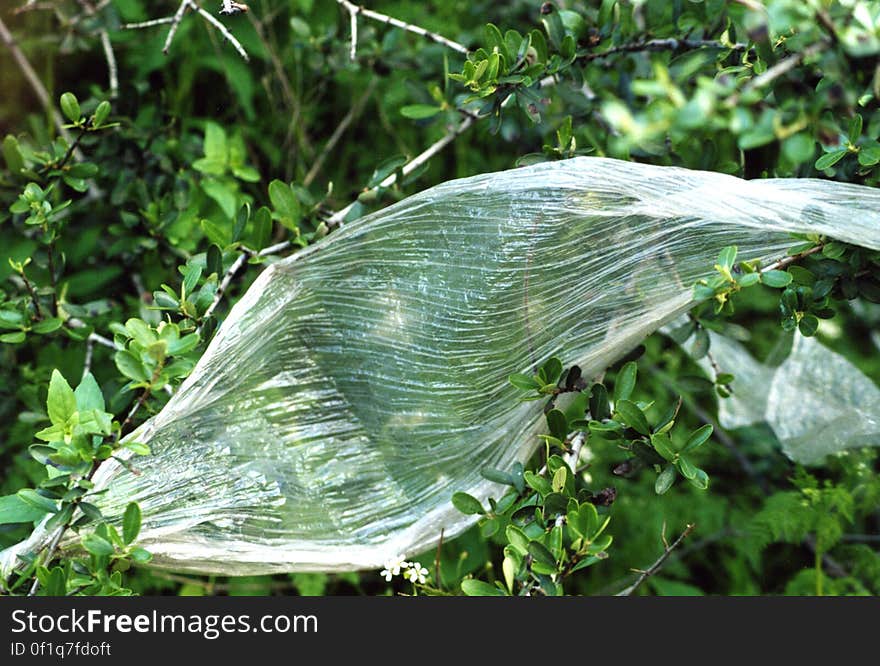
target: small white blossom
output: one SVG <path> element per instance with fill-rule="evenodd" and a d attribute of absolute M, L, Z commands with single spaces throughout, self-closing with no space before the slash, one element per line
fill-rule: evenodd
<path fill-rule="evenodd" d="M 405 577 L 413 583 L 419 583 L 423 584 L 426 583 L 428 573 L 429 573 L 427 569 L 421 566 L 420 562 L 412 562 L 410 568 L 405 572 Z"/>
<path fill-rule="evenodd" d="M 405 560 L 405 555 L 397 555 L 396 557 L 388 560 L 384 563 L 384 569 L 379 573 L 384 577 L 386 581 L 390 582 L 394 576 L 400 575 L 402 570 L 406 570 L 411 564 Z"/>

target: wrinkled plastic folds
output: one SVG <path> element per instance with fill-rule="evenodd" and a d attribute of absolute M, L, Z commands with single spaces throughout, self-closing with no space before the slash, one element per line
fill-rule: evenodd
<path fill-rule="evenodd" d="M 580 365 L 588 378 L 605 368 L 654 331 L 692 306 L 693 281 L 708 275 L 721 248 L 737 244 L 741 259 L 779 259 L 793 243 L 790 232 L 813 232 L 880 249 L 880 190 L 821 180 L 742 180 L 726 175 L 595 158 L 578 158 L 446 182 L 352 223 L 318 243 L 267 268 L 232 309 L 194 371 L 163 410 L 130 437 L 150 444 L 153 454 L 136 460 L 142 475 L 133 476 L 112 460 L 101 467 L 95 480 L 109 491 L 99 501 L 106 516 L 119 516 L 129 500 L 140 501 L 144 516 L 142 542 L 160 567 L 223 574 L 372 568 L 399 553 L 413 555 L 457 534 L 474 522 L 451 506 L 452 493 L 462 490 L 484 500 L 502 489 L 480 476 L 482 467 L 509 468 L 535 451 L 542 404 L 522 401 L 507 379 L 512 372 L 529 372 L 553 354 Z"/>
<path fill-rule="evenodd" d="M 730 397 L 719 401 L 719 421 L 727 430 L 762 422 L 768 423 L 778 438 L 786 455 L 800 464 L 818 464 L 828 455 L 850 448 L 880 445 L 880 389 L 852 363 L 812 338 L 795 335 L 791 352 L 779 366 L 773 367 L 757 362 L 742 344 L 710 332 L 712 354 L 719 366 L 734 371 L 733 393 Z"/>

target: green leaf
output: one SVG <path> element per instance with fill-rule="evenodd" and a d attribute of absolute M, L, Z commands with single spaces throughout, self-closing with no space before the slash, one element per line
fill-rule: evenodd
<path fill-rule="evenodd" d="M 697 474 L 697 469 L 686 457 L 680 457 L 678 461 L 678 468 L 681 473 L 686 479 L 691 480 L 695 478 Z"/>
<path fill-rule="evenodd" d="M 670 461 L 674 459 L 676 455 L 675 451 L 672 447 L 671 441 L 668 433 L 663 433 L 661 434 L 656 434 L 651 437 L 651 442 L 654 448 L 665 460 Z"/>
<path fill-rule="evenodd" d="M 650 427 L 644 414 L 640 408 L 634 403 L 628 400 L 621 400 L 615 403 L 615 410 L 622 418 L 627 425 L 643 435 L 650 435 Z"/>
<path fill-rule="evenodd" d="M 513 485 L 513 479 L 510 474 L 496 468 L 488 467 L 480 469 L 481 476 L 490 481 L 507 485 Z"/>
<path fill-rule="evenodd" d="M 861 136 L 863 125 L 863 120 L 860 114 L 855 114 L 851 120 L 848 134 L 848 138 L 851 143 L 855 144 Z"/>
<path fill-rule="evenodd" d="M 16 493 L 17 497 L 34 508 L 40 510 L 44 513 L 54 513 L 58 511 L 56 502 L 40 494 L 33 489 L 26 488 L 20 490 Z"/>
<path fill-rule="evenodd" d="M 27 335 L 22 331 L 12 333 L 7 333 L 0 335 L 0 342 L 11 344 L 17 344 L 25 341 Z"/>
<path fill-rule="evenodd" d="M 99 386 L 91 373 L 87 372 L 83 377 L 74 393 L 76 406 L 79 411 L 97 410 L 103 412 L 105 409 L 105 399 Z"/>
<path fill-rule="evenodd" d="M 700 359 L 706 356 L 709 350 L 710 344 L 710 339 L 708 333 L 705 328 L 701 327 L 697 329 L 691 348 L 691 355 L 696 360 Z"/>
<path fill-rule="evenodd" d="M 130 554 L 133 561 L 137 563 L 148 563 L 152 558 L 152 554 L 142 548 L 133 548 Z"/>
<path fill-rule="evenodd" d="M 658 476 L 655 482 L 655 490 L 656 494 L 661 495 L 666 493 L 672 485 L 676 477 L 676 469 L 674 465 L 668 464 Z"/>
<path fill-rule="evenodd" d="M 251 244 L 253 248 L 259 250 L 268 246 L 271 238 L 272 230 L 272 223 L 271 212 L 266 206 L 262 206 L 255 212 L 253 223 L 253 230 L 251 236 Z"/>
<path fill-rule="evenodd" d="M 817 159 L 815 163 L 815 168 L 820 171 L 831 167 L 841 160 L 849 151 L 845 148 L 824 154 Z"/>
<path fill-rule="evenodd" d="M 512 547 L 522 555 L 525 555 L 528 551 L 528 545 L 530 540 L 521 529 L 513 525 L 509 525 L 506 529 L 505 534 L 507 540 Z"/>
<path fill-rule="evenodd" d="M 19 142 L 13 135 L 6 135 L 2 145 L 2 150 L 8 171 L 12 174 L 18 174 L 25 167 L 24 159 Z"/>
<path fill-rule="evenodd" d="M 485 511 L 480 502 L 472 496 L 463 492 L 455 492 L 452 497 L 452 502 L 456 509 L 465 514 L 484 514 Z"/>
<path fill-rule="evenodd" d="M 690 483 L 699 489 L 704 490 L 708 488 L 709 482 L 708 476 L 705 471 L 699 468 L 695 468 L 695 475 L 693 479 L 689 479 Z"/>
<path fill-rule="evenodd" d="M 543 496 L 552 492 L 552 487 L 550 482 L 545 478 L 531 471 L 524 471 L 524 479 L 527 485 L 537 491 Z"/>
<path fill-rule="evenodd" d="M 226 218 L 231 221 L 234 217 L 238 206 L 238 199 L 236 195 L 230 188 L 227 182 L 223 180 L 204 179 L 201 183 L 201 188 L 203 192 L 217 203 Z M 223 229 L 225 239 L 225 243 L 217 243 L 223 245 L 230 243 L 231 229 L 227 224 L 220 225 L 214 222 L 215 226 Z"/>
<path fill-rule="evenodd" d="M 767 286 L 775 288 L 783 288 L 792 282 L 793 278 L 792 274 L 786 271 L 778 270 L 771 270 L 761 273 L 761 282 Z"/>
<path fill-rule="evenodd" d="M 95 522 L 100 522 L 104 520 L 104 518 L 99 508 L 95 505 L 88 502 L 81 501 L 78 505 L 79 508 L 87 518 Z"/>
<path fill-rule="evenodd" d="M 714 427 L 710 424 L 706 424 L 695 430 L 691 433 L 681 451 L 683 453 L 689 452 L 695 450 L 707 441 L 713 433 Z"/>
<path fill-rule="evenodd" d="M 75 95 L 69 92 L 66 92 L 60 96 L 60 104 L 62 111 L 70 122 L 78 122 L 81 118 L 81 108 Z"/>
<path fill-rule="evenodd" d="M 568 422 L 563 412 L 557 409 L 552 409 L 546 413 L 545 417 L 551 434 L 559 440 L 564 441 L 568 433 Z"/>
<path fill-rule="evenodd" d="M 528 375 L 520 373 L 515 373 L 508 376 L 508 381 L 515 387 L 521 390 L 535 390 L 540 388 L 540 384 L 532 377 Z"/>
<path fill-rule="evenodd" d="M 596 383 L 591 387 L 589 403 L 590 414 L 593 420 L 600 421 L 610 418 L 611 414 L 607 389 L 603 384 Z"/>
<path fill-rule="evenodd" d="M 115 550 L 113 546 L 109 541 L 98 535 L 93 533 L 86 536 L 82 539 L 82 546 L 90 553 L 97 556 L 109 556 L 114 554 Z"/>
<path fill-rule="evenodd" d="M 99 127 L 103 125 L 109 116 L 111 110 L 111 106 L 109 102 L 105 100 L 100 103 L 96 108 L 92 118 L 92 127 Z"/>
<path fill-rule="evenodd" d="M 861 147 L 858 154 L 858 161 L 860 165 L 870 167 L 880 163 L 880 145 L 876 141 L 874 144 Z"/>
<path fill-rule="evenodd" d="M 138 455 L 149 455 L 151 451 L 149 446 L 143 443 L 139 442 L 132 441 L 122 443 L 122 446 L 132 451 Z"/>
<path fill-rule="evenodd" d="M 251 204 L 247 203 L 239 209 L 236 215 L 235 224 L 233 228 L 231 239 L 232 242 L 237 242 L 241 239 L 250 218 L 251 210 Z M 222 255 L 219 256 L 219 263 L 215 257 L 212 261 L 209 248 L 209 255 L 207 259 L 208 274 L 216 273 L 219 277 L 223 273 L 222 266 Z M 219 254 L 219 247 L 217 251 Z"/>
<path fill-rule="evenodd" d="M 48 414 L 51 422 L 56 425 L 64 425 L 68 420 L 77 410 L 76 398 L 74 392 L 61 373 L 57 369 L 53 369 L 48 390 L 47 407 Z"/>
<path fill-rule="evenodd" d="M 801 334 L 807 337 L 811 337 L 815 335 L 819 326 L 819 320 L 815 315 L 809 314 L 805 314 L 798 323 L 798 328 Z"/>
<path fill-rule="evenodd" d="M 408 118 L 417 120 L 430 118 L 438 114 L 442 109 L 436 106 L 421 104 L 403 106 L 400 110 L 401 115 Z"/>
<path fill-rule="evenodd" d="M 145 321 L 137 318 L 130 318 L 125 323 L 125 330 L 134 340 L 144 348 L 148 347 L 157 340 L 157 335 Z"/>
<path fill-rule="evenodd" d="M 275 211 L 274 217 L 285 227 L 292 230 L 296 229 L 301 217 L 299 201 L 291 186 L 278 180 L 273 180 L 269 185 L 269 198 Z"/>
<path fill-rule="evenodd" d="M 531 541 L 528 546 L 528 552 L 533 558 L 537 562 L 551 568 L 556 569 L 556 560 L 550 551 L 541 543 L 537 541 Z"/>
<path fill-rule="evenodd" d="M 228 155 L 227 136 L 223 127 L 214 122 L 208 121 L 205 125 L 204 150 L 205 156 L 208 160 L 218 162 L 224 165 L 228 162 Z"/>
<path fill-rule="evenodd" d="M 30 523 L 41 519 L 50 511 L 32 504 L 26 501 L 17 495 L 0 496 L 0 525 L 23 523 Z"/>
<path fill-rule="evenodd" d="M 637 374 L 637 364 L 634 362 L 628 362 L 620 369 L 615 380 L 614 390 L 613 395 L 615 404 L 619 401 L 629 399 L 632 394 L 636 384 Z"/>
<path fill-rule="evenodd" d="M 555 357 L 551 357 L 544 363 L 539 371 L 539 376 L 543 381 L 544 384 L 550 384 L 554 385 L 558 382 L 563 371 L 563 365 L 560 359 Z"/>
<path fill-rule="evenodd" d="M 135 502 L 131 502 L 126 507 L 123 518 L 123 540 L 127 546 L 132 544 L 140 533 L 142 516 L 139 505 Z"/>
<path fill-rule="evenodd" d="M 126 377 L 136 382 L 145 382 L 149 381 L 150 375 L 145 369 L 140 359 L 128 350 L 116 352 L 114 359 L 117 369 Z"/>
<path fill-rule="evenodd" d="M 56 597 L 62 597 L 66 595 L 67 591 L 67 578 L 64 570 L 61 566 L 56 566 L 51 570 L 43 583 L 45 596 Z"/>
<path fill-rule="evenodd" d="M 468 596 L 507 596 L 504 591 L 497 587 L 486 582 L 475 579 L 467 579 L 462 581 L 461 586 L 463 592 Z"/>
<path fill-rule="evenodd" d="M 736 246 L 728 246 L 721 251 L 718 258 L 718 263 L 720 266 L 729 270 L 733 268 L 738 251 Z"/>
<path fill-rule="evenodd" d="M 35 324 L 32 329 L 36 333 L 41 334 L 45 334 L 53 332 L 59 329 L 63 324 L 63 319 L 56 317 L 49 317 Z"/>

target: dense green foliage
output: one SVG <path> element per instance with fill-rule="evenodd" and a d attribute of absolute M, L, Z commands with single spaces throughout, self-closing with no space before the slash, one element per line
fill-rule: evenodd
<path fill-rule="evenodd" d="M 229 307 L 267 263 L 331 232 L 338 225 L 443 180 L 584 153 L 723 172 L 746 177 L 821 177 L 875 186 L 880 182 L 880 7 L 866 0 L 664 0 L 371 2 L 368 8 L 447 37 L 470 53 L 357 13 L 357 44 L 351 45 L 349 3 L 306 0 L 252 0 L 249 12 L 219 17 L 250 57 L 248 62 L 199 13 L 187 12 L 163 56 L 169 24 L 126 30 L 121 25 L 172 15 L 179 2 L 61 0 L 33 5 L 22 0 L 23 12 L 0 11 L 11 34 L 0 46 L 0 136 L 4 136 L 0 196 L 0 548 L 26 538 L 34 521 L 52 512 L 55 525 L 69 525 L 83 546 L 49 562 L 48 552 L 8 584 L 18 594 L 39 580 L 41 593 L 263 593 L 606 594 L 624 590 L 664 552 L 664 537 L 687 536 L 636 593 L 677 594 L 880 594 L 880 486 L 876 448 L 838 454 L 817 468 L 799 469 L 783 456 L 770 428 L 755 426 L 727 434 L 715 422 L 717 402 L 736 389 L 736 368 L 720 368 L 708 379 L 694 361 L 709 351 L 707 329 L 742 339 L 757 358 L 779 361 L 794 335 L 815 336 L 880 382 L 880 263 L 879 256 L 821 238 L 792 239 L 794 264 L 770 271 L 738 263 L 731 247 L 694 290 L 703 302 L 672 337 L 655 335 L 600 378 L 587 378 L 565 365 L 565 349 L 536 376 L 512 376 L 524 396 L 547 401 L 545 446 L 524 469 L 483 471 L 511 489 L 488 508 L 463 494 L 452 498 L 458 509 L 483 516 L 472 530 L 422 557 L 409 582 L 371 572 L 333 576 L 313 574 L 222 580 L 173 575 L 138 566 L 150 556 L 136 546 L 139 510 L 132 504 L 123 524 L 109 525 L 88 500 L 95 465 L 118 452 L 121 437 L 162 407 L 194 364 Z M 45 108 L 21 58 L 29 60 L 49 98 Z M 443 149 L 414 165 L 409 161 L 446 136 Z M 216 16 L 220 1 L 203 0 L 205 10 Z"/>

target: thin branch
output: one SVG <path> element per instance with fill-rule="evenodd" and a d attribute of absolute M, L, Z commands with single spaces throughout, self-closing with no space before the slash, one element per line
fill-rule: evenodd
<path fill-rule="evenodd" d="M 332 134 L 319 155 L 303 180 L 303 185 L 307 188 L 313 181 L 322 168 L 325 161 L 350 125 L 355 118 L 359 117 L 368 100 L 374 91 L 378 82 L 378 78 L 371 78 L 367 88 L 352 106 Z"/>
<path fill-rule="evenodd" d="M 106 29 L 101 29 L 99 35 L 104 52 L 107 64 L 110 90 L 110 94 L 111 98 L 117 98 L 119 89 L 117 65 L 114 52 L 110 40 L 109 35 Z"/>
<path fill-rule="evenodd" d="M 190 0 L 190 4 L 202 17 L 216 28 L 221 34 L 236 50 L 245 62 L 249 62 L 249 57 L 246 51 L 239 41 L 232 34 L 225 25 L 208 12 Z"/>
<path fill-rule="evenodd" d="M 357 22 L 356 18 L 359 14 L 369 19 L 407 31 L 449 48 L 465 55 L 469 54 L 469 49 L 462 44 L 416 25 L 408 23 L 399 19 L 356 5 L 348 0 L 336 0 L 338 4 L 350 14 L 351 34 L 350 58 L 354 61 L 356 57 L 357 39 Z"/>
<path fill-rule="evenodd" d="M 236 50 L 245 61 L 249 63 L 249 57 L 245 49 L 235 36 L 228 30 L 224 24 L 204 9 L 194 0 L 182 0 L 173 16 L 150 20 L 148 21 L 123 25 L 122 29 L 142 29 L 164 24 L 171 24 L 162 49 L 163 53 L 167 54 L 178 29 L 188 9 L 192 9 L 206 21 L 216 28 L 221 34 Z M 247 6 L 237 2 L 225 2 L 220 14 L 234 14 L 247 11 Z"/>
<path fill-rule="evenodd" d="M 610 48 L 603 51 L 587 53 L 577 59 L 588 62 L 623 53 L 628 53 L 650 51 L 656 52 L 661 51 L 671 51 L 694 50 L 703 48 L 726 49 L 736 52 L 745 51 L 749 48 L 747 44 L 741 43 L 726 44 L 716 40 L 662 39 L 655 39 L 625 44 Z M 541 79 L 537 85 L 541 88 L 552 86 L 558 83 L 560 74 L 552 74 Z M 595 94 L 585 83 L 582 88 L 587 99 L 595 99 Z"/>
<path fill-rule="evenodd" d="M 108 69 L 108 75 L 110 94 L 111 98 L 115 99 L 118 95 L 118 72 L 116 60 L 108 32 L 105 28 L 100 28 L 98 33 L 104 53 Z M 97 7 L 93 6 L 89 0 L 78 0 L 80 5 L 88 16 L 94 16 L 107 4 L 105 3 Z"/>
<path fill-rule="evenodd" d="M 86 348 L 84 362 L 83 372 L 81 376 L 81 380 L 85 378 L 90 372 L 93 356 L 95 341 L 89 336 L 86 343 Z"/>
<path fill-rule="evenodd" d="M 253 253 L 247 250 L 241 253 L 226 272 L 218 286 L 213 299 L 203 316 L 203 320 L 207 320 L 211 317 L 221 301 L 227 289 L 235 276 Z M 201 333 L 202 327 L 200 325 L 196 332 Z M 289 243 L 283 244 L 286 249 Z"/>
<path fill-rule="evenodd" d="M 400 171 L 404 177 L 413 172 L 441 151 L 463 133 L 470 128 L 478 117 L 472 114 L 467 114 L 461 122 L 452 128 L 441 138 L 403 166 Z M 342 225 L 346 216 L 354 206 L 356 202 L 352 202 L 329 217 L 326 221 L 327 226 L 331 228 Z M 396 182 L 399 172 L 394 172 L 374 187 L 366 189 L 365 192 L 370 192 L 389 187 Z"/>
<path fill-rule="evenodd" d="M 17 44 L 4 22 L 0 19 L 0 39 L 9 50 L 19 68 L 22 72 L 44 109 L 51 117 L 59 133 L 69 145 L 71 141 L 71 135 L 65 127 L 65 121 L 52 103 L 45 87 L 33 69 L 26 57 Z M 78 162 L 85 158 L 78 149 L 73 153 Z"/>
<path fill-rule="evenodd" d="M 672 544 L 665 544 L 664 552 L 661 555 L 648 569 L 641 571 L 639 576 L 634 583 L 614 596 L 630 596 L 651 576 L 655 574 L 660 570 L 672 553 L 694 529 L 695 525 L 692 523 L 687 525 L 685 529 Z"/>
<path fill-rule="evenodd" d="M 599 52 L 591 52 L 578 57 L 578 60 L 591 61 L 621 53 L 655 51 L 673 51 L 692 50 L 707 48 L 740 52 L 749 49 L 748 45 L 743 43 L 724 43 L 717 40 L 670 39 L 655 39 L 619 45 Z"/>
<path fill-rule="evenodd" d="M 174 16 L 170 16 L 144 21 L 142 22 L 125 24 L 121 27 L 124 29 L 144 29 L 174 22 Z"/>
<path fill-rule="evenodd" d="M 797 254 L 788 256 L 761 268 L 760 273 L 762 273 L 773 270 L 780 270 L 806 257 L 822 251 L 826 243 L 822 243 Z"/>
<path fill-rule="evenodd" d="M 357 17 L 357 10 L 353 11 L 349 11 L 350 25 L 350 60 L 355 62 L 357 53 L 358 26 Z"/>
<path fill-rule="evenodd" d="M 170 48 L 170 45 L 177 31 L 186 11 L 191 5 L 191 0 L 181 0 L 181 2 L 171 21 L 171 26 L 168 33 L 162 50 L 164 54 L 167 54 Z"/>
<path fill-rule="evenodd" d="M 724 102 L 727 107 L 736 106 L 742 96 L 765 87 L 775 80 L 798 66 L 806 59 L 824 50 L 829 44 L 830 40 L 823 40 L 812 45 L 799 52 L 780 61 L 759 75 L 748 81 L 741 90 L 729 96 Z"/>

